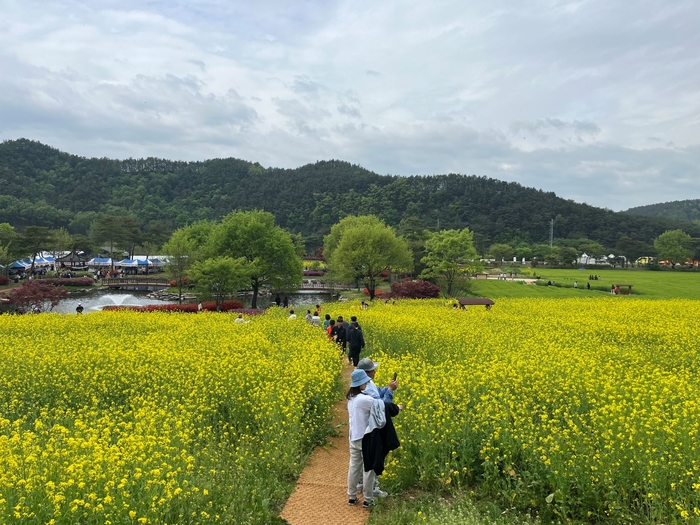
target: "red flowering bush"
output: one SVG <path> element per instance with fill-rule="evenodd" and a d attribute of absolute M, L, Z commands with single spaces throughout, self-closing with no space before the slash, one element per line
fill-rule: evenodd
<path fill-rule="evenodd" d="M 0 286 L 9 284 L 10 283 L 10 279 L 4 276 L 0 276 Z"/>
<path fill-rule="evenodd" d="M 190 283 L 189 278 L 186 276 L 182 278 L 182 287 L 189 287 Z M 168 285 L 172 288 L 173 287 L 177 287 L 178 285 L 178 281 L 176 280 L 171 280 Z"/>
<path fill-rule="evenodd" d="M 422 280 L 405 280 L 392 283 L 391 288 L 392 297 L 399 298 L 413 298 L 417 299 L 428 298 L 435 298 L 439 297 L 440 291 L 440 287 L 428 281 Z"/>
<path fill-rule="evenodd" d="M 379 289 L 375 289 L 375 297 L 385 295 L 386 292 L 382 290 Z M 367 288 L 364 288 L 363 292 L 365 295 L 369 295 L 369 292 Z"/>

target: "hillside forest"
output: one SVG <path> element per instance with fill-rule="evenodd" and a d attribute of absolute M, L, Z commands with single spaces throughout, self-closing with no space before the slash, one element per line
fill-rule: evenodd
<path fill-rule="evenodd" d="M 233 158 L 188 162 L 155 158 L 116 160 L 105 158 L 86 158 L 65 153 L 35 141 L 20 139 L 0 143 L 0 223 L 9 223 L 19 232 L 29 225 L 67 230 L 72 235 L 88 237 L 97 221 L 106 217 L 124 217 L 133 232 L 132 247 L 147 239 L 150 249 L 158 249 L 175 229 L 202 220 L 218 221 L 233 210 L 264 210 L 273 213 L 276 224 L 302 239 L 307 253 L 312 254 L 323 245 L 323 237 L 343 218 L 350 215 L 375 215 L 412 243 L 418 242 L 425 231 L 469 228 L 474 234 L 474 244 L 479 254 L 485 256 L 493 246 L 508 246 L 503 255 L 530 256 L 549 240 L 550 222 L 553 218 L 555 244 L 581 251 L 623 254 L 630 258 L 654 254 L 653 240 L 667 230 L 681 229 L 695 239 L 700 237 L 700 225 L 685 221 L 615 212 L 560 198 L 553 193 L 484 177 L 455 174 L 407 177 L 376 174 L 359 166 L 337 160 L 321 161 L 294 169 L 265 168 L 259 164 Z"/>

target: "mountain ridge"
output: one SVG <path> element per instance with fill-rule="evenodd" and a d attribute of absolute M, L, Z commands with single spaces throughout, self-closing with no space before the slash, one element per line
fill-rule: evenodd
<path fill-rule="evenodd" d="M 649 243 L 664 230 L 682 228 L 692 236 L 700 237 L 700 226 L 688 222 L 616 212 L 561 198 L 554 193 L 482 176 L 453 174 L 424 176 L 379 175 L 358 165 L 336 160 L 322 161 L 289 169 L 262 166 L 258 163 L 232 158 L 218 158 L 193 162 L 153 158 L 124 160 L 80 157 L 28 139 L 0 142 L 0 221 L 23 227 L 28 224 L 67 228 L 73 233 L 87 233 L 93 220 L 104 214 L 133 214 L 145 225 L 161 220 L 171 229 L 202 219 L 217 220 L 234 209 L 265 209 L 273 213 L 281 226 L 295 233 L 302 233 L 310 246 L 319 246 L 330 227 L 346 215 L 373 213 L 395 228 L 410 219 L 430 228 L 470 228 L 488 242 L 547 242 L 551 218 L 555 220 L 555 238 L 587 237 L 612 248 L 621 236 Z"/>

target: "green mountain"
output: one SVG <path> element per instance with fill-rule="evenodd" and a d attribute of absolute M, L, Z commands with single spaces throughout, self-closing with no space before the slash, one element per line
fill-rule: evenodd
<path fill-rule="evenodd" d="M 643 206 L 627 209 L 625 213 L 636 215 L 652 217 L 658 217 L 683 221 L 695 221 L 700 220 L 700 199 L 674 201 Z"/>
<path fill-rule="evenodd" d="M 22 139 L 0 143 L 0 222 L 8 222 L 18 228 L 28 225 L 65 226 L 73 233 L 87 233 L 91 223 L 102 214 L 133 214 L 142 222 L 144 229 L 159 221 L 172 229 L 200 219 L 219 219 L 232 210 L 264 209 L 273 213 L 281 226 L 292 232 L 303 234 L 310 248 L 322 245 L 322 238 L 339 219 L 350 214 L 375 214 L 392 226 L 406 224 L 445 228 L 462 228 L 467 226 L 480 235 L 481 242 L 536 243 L 548 240 L 550 220 L 555 218 L 554 231 L 556 238 L 590 238 L 612 248 L 622 236 L 648 243 L 667 229 L 681 228 L 694 237 L 700 237 L 700 226 L 686 222 L 614 212 L 559 198 L 555 194 L 489 178 L 454 174 L 430 176 L 382 176 L 350 163 L 335 160 L 318 162 L 293 169 L 265 168 L 259 164 L 231 158 L 192 162 L 185 162 L 154 158 L 117 160 L 79 157 L 33 141 Z"/>

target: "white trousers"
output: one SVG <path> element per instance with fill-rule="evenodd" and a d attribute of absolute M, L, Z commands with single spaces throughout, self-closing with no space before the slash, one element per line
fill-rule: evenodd
<path fill-rule="evenodd" d="M 365 500 L 372 500 L 376 476 L 374 469 L 364 473 L 362 451 L 362 439 L 353 441 L 349 441 L 350 458 L 348 476 L 348 488 L 347 492 L 348 496 L 353 497 L 357 496 L 357 486 L 362 480 L 363 486 L 363 495 Z"/>

